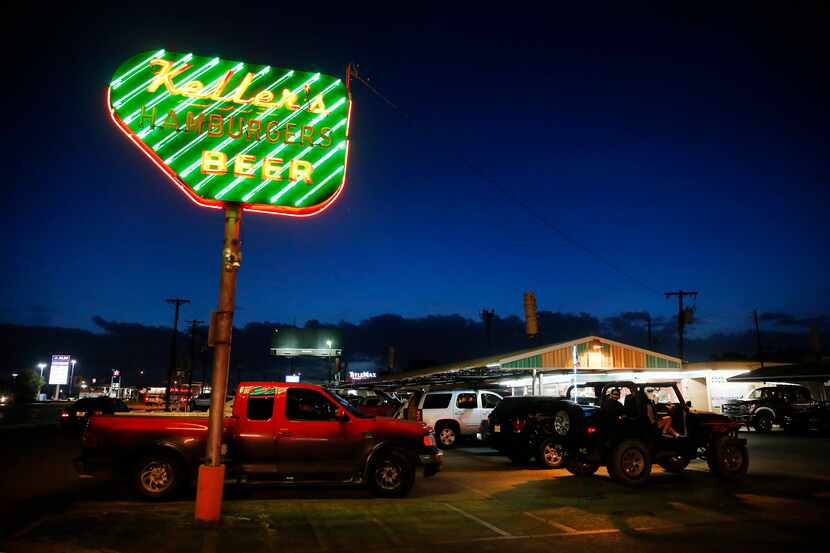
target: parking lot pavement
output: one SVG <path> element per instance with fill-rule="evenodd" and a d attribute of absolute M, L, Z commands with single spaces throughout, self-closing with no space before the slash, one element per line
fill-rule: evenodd
<path fill-rule="evenodd" d="M 757 451 L 747 479 L 739 483 L 726 483 L 711 476 L 703 462 L 693 462 L 684 475 L 669 475 L 656 469 L 653 479 L 644 488 L 628 489 L 610 481 L 603 469 L 595 477 L 577 478 L 564 471 L 514 466 L 487 448 L 465 447 L 447 452 L 444 470 L 432 479 L 419 478 L 411 497 L 398 500 L 373 498 L 366 490 L 351 488 L 323 488 L 227 487 L 223 524 L 219 529 L 206 529 L 193 522 L 193 500 L 154 504 L 124 498 L 121 488 L 91 484 L 67 510 L 41 518 L 11 538 L 5 551 L 240 551 L 251 550 L 310 551 L 364 551 L 368 550 L 423 551 L 425 547 L 453 550 L 468 549 L 472 543 L 480 551 L 502 550 L 531 551 L 595 548 L 619 551 L 635 546 L 644 551 L 671 549 L 673 553 L 690 547 L 734 551 L 735 546 L 757 544 L 765 550 L 776 541 L 788 547 L 812 540 L 830 517 L 830 477 L 822 467 L 830 440 L 750 435 L 750 455 Z M 800 450 L 821 457 L 798 460 Z"/>

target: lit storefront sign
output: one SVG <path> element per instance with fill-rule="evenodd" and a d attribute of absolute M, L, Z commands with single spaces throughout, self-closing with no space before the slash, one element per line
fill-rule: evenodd
<path fill-rule="evenodd" d="M 348 133 L 351 104 L 346 84 L 339 78 L 327 75 L 160 50 L 136 54 L 117 69 L 107 91 L 108 110 L 116 125 L 154 164 L 194 202 L 205 207 L 220 208 L 227 202 L 241 203 L 245 210 L 293 216 L 309 216 L 323 211 L 337 199 L 345 184 L 349 142 Z"/>
<path fill-rule="evenodd" d="M 68 382 L 70 359 L 70 355 L 52 355 L 51 360 L 49 378 L 49 385 L 64 385 Z"/>
<path fill-rule="evenodd" d="M 369 371 L 362 371 L 358 372 L 350 371 L 348 373 L 348 378 L 352 381 L 364 380 L 376 378 L 376 373 Z"/>

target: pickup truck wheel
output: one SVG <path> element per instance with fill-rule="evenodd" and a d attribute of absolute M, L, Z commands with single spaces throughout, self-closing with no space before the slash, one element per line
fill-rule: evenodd
<path fill-rule="evenodd" d="M 437 440 L 437 447 L 444 449 L 450 449 L 455 446 L 458 438 L 458 434 L 456 429 L 453 425 L 445 423 L 439 423 L 436 427 L 435 433 Z"/>
<path fill-rule="evenodd" d="M 599 467 L 599 463 L 591 462 L 586 460 L 576 459 L 567 460 L 565 467 L 571 474 L 582 477 L 594 475 Z"/>
<path fill-rule="evenodd" d="M 767 411 L 758 415 L 753 422 L 753 426 L 756 431 L 763 433 L 767 433 L 771 431 L 773 426 L 773 418 Z"/>
<path fill-rule="evenodd" d="M 369 486 L 376 495 L 383 497 L 402 497 L 408 493 L 414 483 L 414 467 L 403 452 L 392 450 L 387 452 L 381 452 L 378 458 L 373 461 L 369 475 Z"/>
<path fill-rule="evenodd" d="M 565 459 L 564 449 L 562 445 L 557 443 L 550 439 L 544 439 L 540 445 L 537 457 L 540 464 L 544 467 L 554 469 L 560 468 L 564 465 Z"/>
<path fill-rule="evenodd" d="M 162 454 L 151 454 L 142 457 L 134 466 L 133 475 L 134 483 L 138 492 L 147 499 L 160 500 L 171 498 L 176 495 L 184 480 L 184 469 L 179 461 L 170 456 Z"/>
<path fill-rule="evenodd" d="M 690 458 L 680 455 L 669 458 L 660 460 L 659 465 L 667 472 L 678 474 L 683 472 L 687 467 L 690 462 Z"/>
<path fill-rule="evenodd" d="M 644 484 L 649 478 L 652 464 L 647 446 L 641 440 L 625 440 L 612 449 L 608 466 L 609 475 L 614 480 L 625 485 L 635 486 Z"/>
<path fill-rule="evenodd" d="M 725 436 L 716 440 L 709 449 L 709 454 L 707 459 L 707 463 L 711 471 L 717 476 L 722 478 L 734 480 L 742 478 L 746 473 L 748 468 L 749 460 L 748 452 L 745 444 Z"/>

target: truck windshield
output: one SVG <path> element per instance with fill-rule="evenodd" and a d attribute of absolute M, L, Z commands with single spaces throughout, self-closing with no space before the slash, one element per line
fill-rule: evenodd
<path fill-rule="evenodd" d="M 373 418 L 373 417 L 360 412 L 348 401 L 335 392 L 334 390 L 326 388 L 326 390 L 335 401 L 346 411 L 352 415 L 358 418 Z"/>

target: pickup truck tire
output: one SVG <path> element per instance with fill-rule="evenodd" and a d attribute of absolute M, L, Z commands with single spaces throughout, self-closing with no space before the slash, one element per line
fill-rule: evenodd
<path fill-rule="evenodd" d="M 540 445 L 538 450 L 537 459 L 540 465 L 546 468 L 555 469 L 562 468 L 565 463 L 565 451 L 563 446 L 550 439 L 544 439 Z"/>
<path fill-rule="evenodd" d="M 767 412 L 763 412 L 756 416 L 753 422 L 753 426 L 756 431 L 763 433 L 767 433 L 771 431 L 773 426 L 773 418 L 771 414 Z"/>
<path fill-rule="evenodd" d="M 566 462 L 565 468 L 572 474 L 579 477 L 592 476 L 599 468 L 599 463 L 587 461 L 588 460 L 572 459 Z"/>
<path fill-rule="evenodd" d="M 453 423 L 444 421 L 436 423 L 435 431 L 437 446 L 442 449 L 450 449 L 456 446 L 459 436 L 459 428 Z"/>
<path fill-rule="evenodd" d="M 407 495 L 414 483 L 415 475 L 414 467 L 412 463 L 404 452 L 396 449 L 379 452 L 377 457 L 373 459 L 370 469 L 368 479 L 369 486 L 373 493 L 381 497 L 401 497 Z"/>
<path fill-rule="evenodd" d="M 186 480 L 184 467 L 180 460 L 171 455 L 162 453 L 152 453 L 143 456 L 133 465 L 132 480 L 137 491 L 144 498 L 154 500 L 162 500 L 175 497 Z"/>
<path fill-rule="evenodd" d="M 648 479 L 650 475 L 652 464 L 648 448 L 641 440 L 624 440 L 612 449 L 608 464 L 608 472 L 612 479 L 619 483 L 630 486 L 636 486 L 644 484 Z"/>
<path fill-rule="evenodd" d="M 708 449 L 707 463 L 712 473 L 719 477 L 726 479 L 735 480 L 742 478 L 746 474 L 749 463 L 749 457 L 746 445 L 738 441 L 727 436 L 724 436 L 716 439 Z"/>

